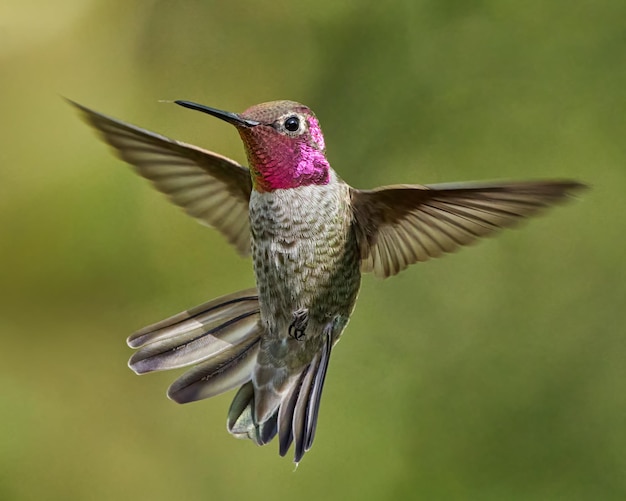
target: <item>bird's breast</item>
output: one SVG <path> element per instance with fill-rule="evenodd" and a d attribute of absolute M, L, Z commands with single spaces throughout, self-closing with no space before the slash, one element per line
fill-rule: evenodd
<path fill-rule="evenodd" d="M 359 264 L 355 237 L 352 229 L 349 202 L 349 186 L 342 184 L 318 186 L 308 186 L 263 193 L 253 192 L 250 202 L 250 218 L 254 266 L 261 305 L 261 313 L 267 322 L 280 324 L 292 322 L 295 312 L 306 310 L 311 319 L 323 323 L 330 320 L 337 314 L 349 315 L 355 300 L 360 280 Z"/>

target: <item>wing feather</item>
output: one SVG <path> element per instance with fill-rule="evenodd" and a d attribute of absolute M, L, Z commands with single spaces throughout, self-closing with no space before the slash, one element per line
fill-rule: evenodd
<path fill-rule="evenodd" d="M 564 201 L 585 187 L 576 181 L 551 181 L 510 182 L 499 184 L 454 184 L 423 186 L 419 185 L 406 185 L 390 186 L 367 191 L 352 190 L 352 197 L 355 230 L 359 241 L 362 271 L 372 271 L 381 278 L 394 275 L 411 264 L 440 256 L 503 229 L 515 226 L 521 219 L 538 214 L 554 204 Z"/>
<path fill-rule="evenodd" d="M 248 216 L 249 199 L 252 188 L 249 170 L 236 162 L 220 155 L 182 142 L 177 141 L 106 116 L 70 101 L 80 112 L 85 120 L 96 129 L 107 143 L 113 147 L 120 158 L 133 166 L 137 173 L 151 181 L 156 188 L 167 196 L 190 215 L 206 225 L 217 228 L 240 253 L 246 256 L 250 251 L 250 234 Z"/>

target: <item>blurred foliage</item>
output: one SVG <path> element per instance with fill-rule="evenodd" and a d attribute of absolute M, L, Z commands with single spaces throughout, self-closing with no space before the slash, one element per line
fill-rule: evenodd
<path fill-rule="evenodd" d="M 4 0 L 0 8 L 0 264 L 1 393 L 0 499 L 301 499 L 609 500 L 626 498 L 626 273 L 623 217 L 626 182 L 626 3 L 618 0 L 567 2 L 473 0 L 267 2 L 67 0 L 56 2 Z M 110 155 L 59 95 L 153 130 L 207 147 L 243 162 L 238 136 L 221 122 L 162 103 L 158 99 L 189 99 L 236 112 L 270 99 L 294 99 L 312 106 L 323 123 L 331 162 L 346 180 L 359 187 L 405 182 L 424 183 L 493 178 L 573 177 L 594 186 L 581 200 L 512 232 L 454 256 L 417 266 L 386 282 L 367 277 L 351 324 L 334 353 L 326 385 L 316 443 L 295 474 L 289 460 L 278 458 L 276 443 L 261 449 L 228 436 L 223 422 L 232 394 L 188 406 L 176 406 L 162 395 L 173 375 L 134 376 L 126 367 L 125 337 L 134 329 L 218 295 L 251 285 L 251 262 L 240 259 L 219 235 L 196 224 Z"/>

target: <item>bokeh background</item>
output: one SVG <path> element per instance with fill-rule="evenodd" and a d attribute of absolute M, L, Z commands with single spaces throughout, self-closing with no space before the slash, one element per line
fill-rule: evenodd
<path fill-rule="evenodd" d="M 407 0 L 403 1 L 259 1 L 2 0 L 0 14 L 0 500 L 235 499 L 626 500 L 626 270 L 625 259 L 626 123 L 626 3 L 620 1 Z M 294 99 L 312 106 L 324 126 L 330 162 L 350 184 L 364 188 L 393 183 L 418 183 L 507 178 L 577 178 L 594 186 L 578 200 L 516 230 L 449 257 L 419 265 L 385 282 L 366 276 L 352 323 L 334 352 L 326 384 L 316 442 L 295 473 L 289 458 L 280 459 L 275 442 L 263 448 L 229 437 L 224 421 L 232 394 L 181 407 L 163 395 L 174 374 L 164 373 L 138 377 L 127 369 L 125 337 L 134 330 L 213 297 L 252 285 L 251 263 L 238 257 L 218 233 L 199 226 L 111 155 L 60 96 L 114 116 L 245 161 L 238 135 L 227 124 L 158 100 L 182 98 L 237 112 L 268 99 Z"/>

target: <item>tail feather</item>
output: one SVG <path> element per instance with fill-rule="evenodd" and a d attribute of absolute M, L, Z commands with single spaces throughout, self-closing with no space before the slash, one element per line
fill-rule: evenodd
<path fill-rule="evenodd" d="M 311 448 L 317 423 L 321 395 L 326 374 L 331 346 L 330 336 L 326 335 L 323 350 L 317 354 L 309 366 L 302 382 L 293 414 L 292 429 L 294 443 L 294 462 L 299 463 L 305 453 Z"/>
<path fill-rule="evenodd" d="M 284 457 L 287 453 L 293 441 L 294 436 L 293 431 L 293 427 L 294 413 L 299 394 L 302 387 L 302 382 L 307 373 L 306 371 L 303 371 L 297 381 L 292 386 L 287 393 L 279 409 L 278 416 L 279 438 L 279 454 Z"/>
<path fill-rule="evenodd" d="M 316 429 L 322 392 L 328 366 L 332 345 L 331 336 L 327 334 L 323 348 L 319 365 L 316 372 L 315 378 L 308 403 L 306 434 L 306 438 L 304 449 L 306 452 L 311 448 L 314 438 Z"/>
<path fill-rule="evenodd" d="M 200 328 L 208 324 L 217 322 L 221 319 L 233 318 L 245 312 L 258 311 L 258 293 L 255 287 L 219 297 L 161 321 L 143 328 L 128 337 L 127 344 L 132 348 L 139 348 L 145 345 L 164 339 L 170 339 L 181 334 L 187 334 L 191 329 Z"/>
<path fill-rule="evenodd" d="M 319 360 L 316 355 L 316 358 L 308 368 L 302 382 L 296 404 L 294 409 L 292 423 L 292 431 L 294 443 L 294 462 L 298 464 L 305 452 L 305 445 L 307 437 L 307 422 L 309 418 L 308 413 L 309 401 L 316 371 L 319 366 Z"/>
<path fill-rule="evenodd" d="M 234 398 L 228 411 L 227 428 L 230 433 L 237 438 L 250 439 L 258 443 L 256 429 L 254 422 L 252 410 L 254 403 L 254 385 L 250 382 L 241 386 Z"/>
<path fill-rule="evenodd" d="M 278 414 L 276 411 L 269 419 L 263 423 L 258 427 L 259 433 L 259 445 L 264 445 L 268 443 L 277 435 L 278 429 L 278 422 L 277 420 Z"/>
<path fill-rule="evenodd" d="M 198 363 L 220 354 L 245 341 L 260 336 L 258 299 L 255 288 L 219 298 L 142 329 L 128 339 L 128 343 L 131 347 L 140 348 L 129 360 L 129 367 L 139 374 L 160 370 L 172 369 Z"/>
<path fill-rule="evenodd" d="M 229 349 L 213 356 L 208 360 L 199 364 L 174 381 L 168 390 L 168 397 L 179 403 L 186 403 L 211 397 L 235 388 L 250 381 L 252 372 L 259 350 L 259 337 L 254 337 Z"/>
<path fill-rule="evenodd" d="M 233 400 L 228 413 L 227 427 L 229 432 L 237 438 L 250 439 L 257 445 L 264 445 L 270 442 L 278 432 L 277 413 L 273 414 L 264 422 L 259 424 L 255 420 L 253 414 L 255 394 L 254 390 L 254 386 L 252 382 L 248 382 L 241 387 Z"/>

